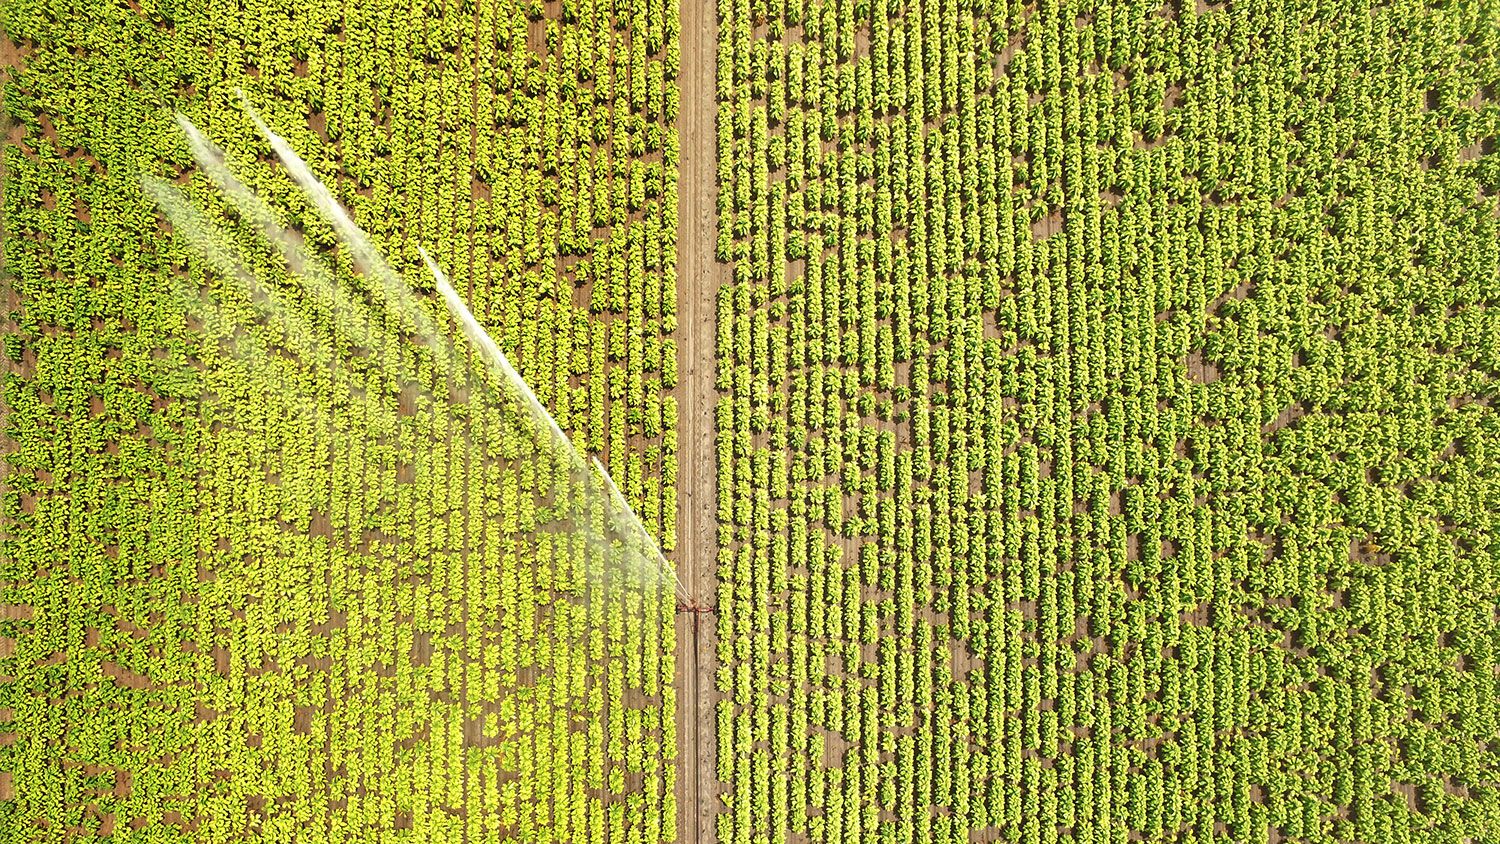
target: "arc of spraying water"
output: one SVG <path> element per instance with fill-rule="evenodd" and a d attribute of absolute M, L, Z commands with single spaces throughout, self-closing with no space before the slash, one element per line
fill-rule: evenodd
<path fill-rule="evenodd" d="M 535 423 L 549 434 L 554 443 L 565 445 L 571 464 L 582 465 L 582 458 L 572 440 L 566 435 L 529 386 L 514 368 L 504 353 L 473 316 L 440 268 L 423 247 L 419 246 L 418 250 L 447 306 L 463 328 L 469 338 L 501 373 L 506 385 L 518 393 Z"/>
<path fill-rule="evenodd" d="M 655 554 L 656 561 L 662 570 L 671 576 L 679 602 L 685 605 L 692 605 L 693 601 L 681 580 L 654 540 L 645 529 L 643 524 L 597 456 L 591 456 L 592 464 L 602 482 L 606 485 L 611 495 L 611 499 L 618 511 L 622 511 L 627 517 L 627 523 L 638 528 L 638 538 L 644 540 L 645 547 Z"/>
<path fill-rule="evenodd" d="M 141 179 L 144 190 L 157 204 L 172 223 L 221 276 L 236 281 L 247 295 L 247 301 L 264 317 L 283 321 L 292 336 L 298 337 L 308 344 L 312 358 L 317 359 L 326 356 L 326 349 L 306 322 L 279 302 L 275 291 L 260 283 L 241 256 L 227 233 L 192 206 L 179 190 L 154 175 L 142 175 Z M 174 293 L 187 301 L 193 297 L 183 286 L 174 285 Z"/>
<path fill-rule="evenodd" d="M 356 268 L 377 278 L 386 293 L 386 308 L 416 327 L 416 335 L 432 348 L 443 348 L 451 357 L 452 344 L 444 346 L 435 325 L 413 301 L 410 288 L 375 249 L 367 236 L 285 140 L 273 131 L 250 104 L 242 89 L 238 91 L 243 108 L 290 173 L 326 220 L 332 224 L 355 258 Z M 471 341 L 501 375 L 505 385 L 517 393 L 539 431 L 539 440 L 553 442 L 552 454 L 564 457 L 570 470 L 587 473 L 586 464 L 578 450 L 488 333 L 481 327 L 425 248 L 417 247 L 432 276 L 443 299 Z M 691 597 L 641 521 L 626 502 L 623 509 L 625 529 L 621 534 L 645 540 L 645 546 L 655 551 L 653 559 L 632 548 L 672 582 L 681 602 L 691 604 Z M 624 503 L 624 497 L 596 461 L 605 485 L 612 491 L 611 499 Z M 618 526 L 622 520 L 611 518 L 611 522 Z"/>
<path fill-rule="evenodd" d="M 234 174 L 229 167 L 224 151 L 211 141 L 184 115 L 174 112 L 174 117 L 186 136 L 195 161 L 228 198 L 244 219 L 255 223 L 293 271 L 291 275 L 310 296 L 330 314 L 334 326 L 356 345 L 379 352 L 375 357 L 376 365 L 398 381 L 413 382 L 420 380 L 414 360 L 400 354 L 386 354 L 374 327 L 379 321 L 372 302 L 353 296 L 336 281 L 333 271 L 302 242 L 292 237 L 269 205 Z M 428 346 L 435 354 L 432 362 L 446 376 L 451 376 L 457 367 L 455 350 L 435 343 Z M 286 309 L 286 316 L 295 317 L 294 309 Z M 424 386 L 420 391 L 431 394 Z"/>
<path fill-rule="evenodd" d="M 358 270 L 378 279 L 385 310 L 399 321 L 404 320 L 416 328 L 414 334 L 436 355 L 439 370 L 445 377 L 454 378 L 461 367 L 457 350 L 416 303 L 413 291 L 371 243 L 367 234 L 354 222 L 345 209 L 284 139 L 268 126 L 249 102 L 243 90 L 237 89 L 244 111 L 272 147 L 285 168 L 350 250 Z M 583 466 L 582 457 L 499 348 L 471 315 L 426 250 L 418 245 L 419 251 L 436 281 L 450 311 L 461 316 L 460 322 L 469 338 L 493 361 L 498 361 L 505 383 L 518 392 L 533 421 L 550 433 L 550 439 L 567 444 L 566 451 L 552 450 L 551 456 L 565 455 L 570 469 Z"/>
<path fill-rule="evenodd" d="M 264 318 L 281 322 L 288 334 L 307 344 L 309 360 L 332 361 L 335 352 L 322 340 L 309 322 L 284 300 L 284 293 L 260 281 L 224 230 L 206 217 L 189 202 L 179 189 L 154 176 L 144 174 L 141 179 L 145 191 L 153 199 L 173 225 L 208 263 L 223 277 L 237 282 L 250 305 Z M 246 338 L 239 341 L 245 348 L 244 357 L 255 366 L 257 361 L 273 356 L 254 339 Z M 394 415 L 375 407 L 367 407 L 367 411 L 382 430 L 394 430 L 397 426 Z M 330 377 L 336 386 L 352 393 L 356 386 L 336 367 L 330 367 Z M 303 413 L 313 406 L 311 398 L 289 392 L 286 398 Z M 191 302 L 194 294 L 181 285 L 176 285 L 173 290 L 182 301 Z M 240 209 L 247 214 L 253 209 L 248 207 Z M 261 206 L 268 214 L 270 209 L 261 202 Z M 273 220 L 268 225 L 277 229 Z"/>
<path fill-rule="evenodd" d="M 357 269 L 379 281 L 385 293 L 384 305 L 391 315 L 412 324 L 415 336 L 431 347 L 442 342 L 437 327 L 413 300 L 412 293 L 398 273 L 393 270 L 360 227 L 354 223 L 344 208 L 321 181 L 314 176 L 303 160 L 284 139 L 271 129 L 251 105 L 242 89 L 236 89 L 244 111 L 270 144 L 285 168 L 312 201 L 314 206 L 335 229 L 344 243 L 349 247 Z"/>
<path fill-rule="evenodd" d="M 243 218 L 256 224 L 292 270 L 291 274 L 314 299 L 330 313 L 336 326 L 347 333 L 355 343 L 372 349 L 375 345 L 367 321 L 373 319 L 367 302 L 356 303 L 333 279 L 333 273 L 321 259 L 311 253 L 304 244 L 296 240 L 280 222 L 271 207 L 238 178 L 229 167 L 224 151 L 211 141 L 184 115 L 174 112 L 174 118 L 184 133 L 195 161 L 228 198 Z M 354 318 L 355 313 L 364 314 L 364 321 Z"/>
<path fill-rule="evenodd" d="M 506 384 L 521 396 L 535 422 L 560 451 L 565 451 L 572 467 L 578 469 L 584 466 L 582 455 L 508 360 L 504 353 L 473 316 L 438 265 L 424 249 L 418 248 L 433 277 L 438 290 L 466 334 L 493 366 L 499 370 Z M 612 511 L 610 522 L 616 525 L 624 524 L 626 529 L 622 532 L 653 552 L 654 558 L 647 559 L 673 582 L 675 592 L 682 603 L 691 604 L 692 600 L 674 570 L 597 457 L 592 457 L 592 465 L 596 472 L 594 476 L 608 493 Z M 643 557 L 648 556 L 634 547 L 631 552 Z"/>

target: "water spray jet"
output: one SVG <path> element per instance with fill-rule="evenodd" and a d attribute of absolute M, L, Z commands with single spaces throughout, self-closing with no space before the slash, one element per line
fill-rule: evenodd
<path fill-rule="evenodd" d="M 446 307 L 474 347 L 499 376 L 502 391 L 522 407 L 532 429 L 529 433 L 545 455 L 561 461 L 573 480 L 582 480 L 584 489 L 605 506 L 609 524 L 622 541 L 619 549 L 611 549 L 607 539 L 580 523 L 574 527 L 586 542 L 609 557 L 618 551 L 637 563 L 627 569 L 642 569 L 673 585 L 679 611 L 698 613 L 709 611 L 695 601 L 599 459 L 591 456 L 587 461 L 496 343 L 474 317 L 432 256 L 419 245 L 418 250 Z M 457 351 L 416 303 L 412 291 L 399 274 L 394 271 L 339 202 L 283 138 L 271 129 L 239 90 L 242 108 L 321 216 L 334 227 L 341 241 L 350 249 L 358 272 L 376 277 L 385 295 L 384 308 L 402 324 L 414 326 L 416 340 L 439 355 L 440 363 L 453 364 Z M 199 165 L 247 219 L 255 223 L 280 252 L 304 286 L 336 314 L 354 309 L 350 299 L 333 281 L 331 273 L 288 234 L 267 205 L 229 170 L 222 154 L 184 115 L 175 116 Z M 184 219 L 187 208 L 185 198 L 166 195 L 165 186 L 147 182 L 148 191 L 175 219 Z M 254 291 L 265 292 L 256 280 L 236 265 L 234 275 Z M 199 244 L 214 263 L 224 263 L 206 241 Z M 317 286 L 301 279 L 309 267 L 318 272 Z M 350 331 L 349 320 L 335 320 L 342 330 Z M 454 374 L 449 367 L 440 367 L 446 375 Z"/>

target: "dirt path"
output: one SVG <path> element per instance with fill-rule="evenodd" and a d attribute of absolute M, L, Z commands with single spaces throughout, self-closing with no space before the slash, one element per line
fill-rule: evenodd
<path fill-rule="evenodd" d="M 676 560 L 684 585 L 700 605 L 713 606 L 716 590 L 716 518 L 714 443 L 716 299 L 724 268 L 713 259 L 716 234 L 715 183 L 715 71 L 717 24 L 714 0 L 680 0 L 681 46 L 679 133 L 678 343 L 679 365 L 679 512 Z M 691 844 L 714 841 L 719 789 L 715 765 L 713 669 L 715 662 L 714 616 L 707 613 L 695 618 L 686 614 L 678 617 L 678 733 L 680 746 L 678 784 L 678 840 Z"/>

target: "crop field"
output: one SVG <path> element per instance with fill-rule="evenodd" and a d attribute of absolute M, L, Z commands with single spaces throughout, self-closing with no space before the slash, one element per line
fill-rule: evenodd
<path fill-rule="evenodd" d="M 0 237 L 0 841 L 883 842 L 1452 842 L 1500 842 L 1500 43 L 1496 1 L 1020 0 L 537 0 L 183 5 L 16 0 L 0 5 L 4 126 Z M 593 538 L 615 518 L 526 427 L 445 307 L 419 251 L 428 252 L 582 455 L 598 456 L 681 580 L 631 589 Z M 287 139 L 414 292 L 401 299 L 288 175 L 265 130 Z M 197 126 L 247 190 L 237 193 L 192 145 Z"/>
<path fill-rule="evenodd" d="M 719 5 L 718 252 L 734 273 L 719 293 L 717 458 L 720 535 L 718 777 L 731 785 L 719 841 L 1492 841 L 1500 824 L 1496 432 L 1500 97 L 1494 5 L 1179 3 L 723 2 Z"/>
<path fill-rule="evenodd" d="M 137 173 L 173 180 L 218 220 L 235 217 L 194 168 L 168 106 L 180 108 L 226 149 L 241 178 L 291 212 L 283 221 L 321 253 L 334 238 L 269 164 L 270 153 L 234 101 L 240 85 L 403 269 L 419 268 L 416 246 L 431 250 L 564 427 L 607 462 L 649 527 L 672 548 L 675 514 L 675 139 L 672 94 L 676 9 L 659 3 L 627 11 L 574 3 L 568 18 L 523 4 L 449 5 L 425 24 L 403 7 L 288 4 L 267 15 L 212 4 L 199 10 L 100 5 L 68 11 L 46 2 L 7 4 L 4 23 L 23 64 L 6 87 L 5 256 L 9 293 L 5 526 L 0 840 L 427 840 L 665 841 L 675 839 L 672 602 L 655 595 L 626 635 L 620 606 L 577 600 L 577 549 L 548 540 L 518 544 L 547 502 L 492 458 L 527 456 L 482 397 L 370 325 L 335 383 L 304 342 L 256 321 L 250 303 L 157 214 Z M 194 321 L 169 285 L 178 277 L 219 296 L 223 314 Z M 287 269 L 246 242 L 240 248 L 260 276 L 287 284 Z M 305 298 L 304 322 L 325 329 L 334 317 Z M 257 347 L 297 346 L 299 357 L 248 354 Z"/>

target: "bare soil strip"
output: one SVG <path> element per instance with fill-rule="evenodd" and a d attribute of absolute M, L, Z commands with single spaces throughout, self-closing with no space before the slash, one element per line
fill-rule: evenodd
<path fill-rule="evenodd" d="M 679 512 L 676 560 L 683 583 L 698 604 L 712 607 L 716 593 L 716 514 L 714 450 L 716 299 L 725 269 L 714 260 L 716 229 L 715 111 L 716 12 L 712 0 L 686 0 L 680 5 L 681 45 L 679 136 L 678 343 L 679 365 Z M 679 840 L 691 844 L 714 841 L 719 789 L 714 758 L 714 615 L 683 615 L 678 621 L 678 734 L 680 743 L 678 784 Z"/>

